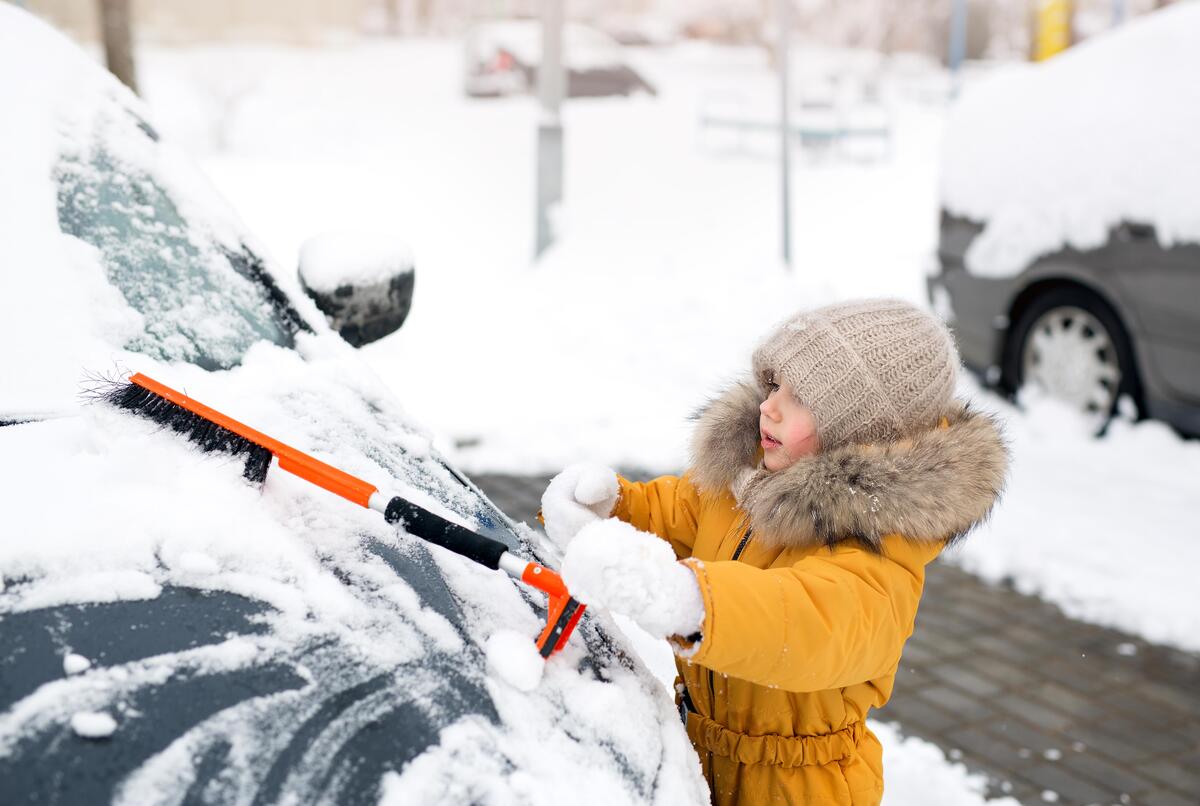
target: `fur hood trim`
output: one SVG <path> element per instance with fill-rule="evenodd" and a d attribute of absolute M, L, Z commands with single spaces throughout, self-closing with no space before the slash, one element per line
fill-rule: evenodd
<path fill-rule="evenodd" d="M 914 540 L 954 541 L 985 520 L 1002 491 L 1008 467 L 1008 453 L 998 422 L 958 401 L 941 416 L 945 423 L 893 441 L 842 447 L 802 459 L 774 474 L 761 467 L 759 445 L 759 407 L 764 395 L 755 385 L 741 381 L 697 411 L 689 474 L 701 493 L 733 492 L 759 540 L 779 546 L 831 545 L 854 539 L 879 552 L 885 535 L 898 534 Z"/>

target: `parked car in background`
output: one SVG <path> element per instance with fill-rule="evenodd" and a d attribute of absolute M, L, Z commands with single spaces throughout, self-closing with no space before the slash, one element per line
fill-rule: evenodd
<path fill-rule="evenodd" d="M 370 512 L 274 468 L 260 485 L 245 480 L 240 462 L 199 451 L 179 435 L 103 403 L 80 404 L 80 383 L 92 373 L 144 372 L 286 442 L 537 559 L 543 551 L 536 532 L 507 518 L 431 445 L 431 439 L 304 294 L 297 276 L 276 266 L 189 160 L 161 136 L 139 100 L 61 35 L 12 4 L 0 4 L 0 177 L 0 334 L 6 377 L 0 403 L 0 803 L 454 803 L 551 801 L 575 789 L 595 801 L 676 803 L 705 798 L 698 766 L 667 694 L 601 615 L 587 613 L 566 647 L 549 661 L 535 689 L 497 671 L 488 641 L 503 631 L 533 641 L 544 619 L 544 599 L 495 572 L 422 542 Z M 405 263 L 392 278 L 376 271 L 365 286 L 338 280 L 327 253 L 307 267 L 309 283 L 338 297 L 330 316 L 359 344 L 399 327 L 413 272 Z"/>
<path fill-rule="evenodd" d="M 536 20 L 505 20 L 476 26 L 466 34 L 464 45 L 464 91 L 471 97 L 493 97 L 536 92 L 537 70 L 541 61 L 542 25 Z M 641 91 L 652 95 L 656 92 L 653 86 L 627 62 L 618 42 L 603 32 L 578 23 L 565 23 L 563 30 L 562 54 L 567 76 L 567 97 L 626 95 Z"/>
<path fill-rule="evenodd" d="M 1091 40 L 1044 64 L 1011 67 L 967 90 L 951 115 L 946 134 L 942 181 L 943 204 L 936 269 L 927 280 L 930 300 L 954 328 L 965 363 L 992 384 L 1011 394 L 1033 384 L 1106 423 L 1124 395 L 1142 415 L 1164 420 L 1187 434 L 1200 434 L 1200 96 L 1194 77 L 1200 69 L 1200 7 L 1184 6 L 1149 14 L 1115 32 Z"/>
<path fill-rule="evenodd" d="M 1169 422 L 1185 433 L 1200 434 L 1200 245 L 1163 246 L 1158 243 L 1152 226 L 1125 222 L 1114 230 L 1103 247 L 1085 251 L 1068 249 L 1040 258 L 1013 278 L 982 277 L 971 273 L 963 264 L 964 251 L 983 228 L 979 223 L 943 214 L 938 256 L 940 271 L 927 279 L 931 299 L 953 327 L 965 363 L 1006 393 L 1014 394 L 1030 383 L 1102 420 L 1115 412 L 1120 395 L 1127 395 L 1143 414 Z"/>

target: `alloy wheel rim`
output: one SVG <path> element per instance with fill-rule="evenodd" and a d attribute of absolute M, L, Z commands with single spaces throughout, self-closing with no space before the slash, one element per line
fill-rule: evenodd
<path fill-rule="evenodd" d="M 1025 339 L 1022 358 L 1023 382 L 1034 384 L 1053 396 L 1067 402 L 1085 414 L 1104 417 L 1113 410 L 1120 385 L 1121 374 L 1114 346 L 1108 330 L 1093 314 L 1079 307 L 1063 306 L 1048 310 L 1036 320 Z"/>

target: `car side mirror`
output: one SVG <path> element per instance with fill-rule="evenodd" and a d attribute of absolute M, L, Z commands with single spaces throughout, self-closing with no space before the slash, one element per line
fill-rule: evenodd
<path fill-rule="evenodd" d="M 309 238 L 301 247 L 298 272 L 301 285 L 330 323 L 350 345 L 357 347 L 376 341 L 398 330 L 410 311 L 415 281 L 413 255 L 406 245 L 389 238 L 357 233 L 330 233 Z"/>

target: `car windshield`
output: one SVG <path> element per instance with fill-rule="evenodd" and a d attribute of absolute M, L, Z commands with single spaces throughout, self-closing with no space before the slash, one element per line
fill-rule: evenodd
<path fill-rule="evenodd" d="M 59 229 L 97 248 L 108 279 L 143 318 L 143 331 L 125 345 L 129 349 L 168 361 L 186 361 L 210 370 L 235 367 L 249 347 L 260 339 L 289 348 L 304 324 L 266 273 L 261 259 L 242 244 L 234 249 L 223 243 L 197 214 L 182 215 L 168 190 L 144 164 L 159 145 L 153 129 L 130 113 L 128 119 L 112 116 L 97 122 L 96 135 L 88 146 L 63 153 L 55 168 Z"/>

